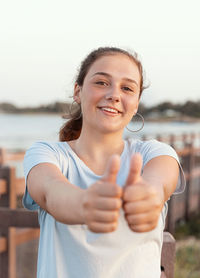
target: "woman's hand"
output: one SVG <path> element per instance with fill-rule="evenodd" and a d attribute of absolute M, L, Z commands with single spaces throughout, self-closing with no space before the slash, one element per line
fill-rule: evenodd
<path fill-rule="evenodd" d="M 153 230 L 157 225 L 160 215 L 162 209 L 164 204 L 164 188 L 161 184 L 157 184 L 157 181 L 150 182 L 145 180 L 141 175 L 142 163 L 142 158 L 140 154 L 134 154 L 131 160 L 129 176 L 128 177 L 125 185 L 123 197 L 124 204 L 123 205 L 124 210 L 126 219 L 131 230 L 135 232 L 147 232 Z"/>
<path fill-rule="evenodd" d="M 107 233 L 116 230 L 118 224 L 119 212 L 122 205 L 121 197 L 122 195 L 122 189 L 116 184 L 116 180 L 117 176 L 120 166 L 120 159 L 118 155 L 113 155 L 108 162 L 105 173 L 102 179 L 99 180 L 83 192 L 82 207 L 82 215 L 84 222 L 92 232 L 101 233 Z"/>

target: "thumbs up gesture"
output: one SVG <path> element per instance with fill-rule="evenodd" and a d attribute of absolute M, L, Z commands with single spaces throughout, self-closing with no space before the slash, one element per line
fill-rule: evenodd
<path fill-rule="evenodd" d="M 117 227 L 119 214 L 119 211 L 122 205 L 121 196 L 122 198 L 122 190 L 116 183 L 117 176 L 120 166 L 120 157 L 117 155 L 113 155 L 108 162 L 104 176 L 99 180 L 88 188 L 85 192 L 83 196 L 82 205 L 83 216 L 84 222 L 88 227 L 92 231 L 98 233 L 105 233 L 114 231 Z"/>
<path fill-rule="evenodd" d="M 131 159 L 129 174 L 124 188 L 123 199 L 124 203 L 123 204 L 124 211 L 127 222 L 131 230 L 135 232 L 147 232 L 155 228 L 157 225 L 159 218 L 164 202 L 164 192 L 162 192 L 161 187 L 151 183 L 147 181 L 141 176 L 142 164 L 142 158 L 140 154 L 134 154 Z"/>

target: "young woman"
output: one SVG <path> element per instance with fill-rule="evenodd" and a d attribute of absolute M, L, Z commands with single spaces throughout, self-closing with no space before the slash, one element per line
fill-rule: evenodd
<path fill-rule="evenodd" d="M 144 142 L 136 139 L 123 140 L 122 134 L 125 128 L 137 112 L 140 98 L 143 90 L 143 71 L 142 66 L 137 57 L 121 49 L 107 47 L 98 49 L 90 53 L 82 63 L 74 87 L 74 100 L 80 108 L 77 114 L 60 129 L 60 142 L 39 142 L 33 145 L 26 153 L 24 164 L 27 188 L 23 201 L 26 208 L 39 211 L 40 237 L 37 277 L 42 278 L 124 278 L 153 278 L 160 277 L 160 262 L 163 231 L 167 207 L 166 202 L 174 191 L 179 192 L 184 188 L 184 177 L 175 151 L 169 146 L 154 140 Z"/>

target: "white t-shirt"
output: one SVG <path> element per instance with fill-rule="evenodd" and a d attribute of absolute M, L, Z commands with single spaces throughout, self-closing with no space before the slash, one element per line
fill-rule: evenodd
<path fill-rule="evenodd" d="M 117 230 L 111 233 L 101 233 L 97 234 L 88 230 L 86 225 L 68 225 L 58 222 L 49 214 L 37 205 L 26 190 L 23 201 L 25 207 L 31 210 L 39 210 L 40 236 L 37 273 L 37 278 L 126 278 L 160 278 L 160 261 L 165 217 L 167 212 L 167 203 L 163 209 L 157 226 L 153 231 L 142 233 L 134 233 L 128 226 L 123 214 L 123 209 L 120 213 L 119 222 Z M 38 164 L 47 162 L 55 164 L 71 183 L 85 189 L 101 178 L 85 165 L 83 161 L 75 154 L 67 142 L 56 142 L 52 143 L 42 142 L 37 142 L 26 153 L 24 163 L 24 170 L 26 179 L 31 168 Z M 131 155 L 136 152 L 142 153 L 143 161 L 143 166 L 150 160 L 156 156 L 165 155 L 172 156 L 178 161 L 177 153 L 169 146 L 156 140 L 144 141 L 130 139 L 125 141 L 124 149 L 121 155 L 121 167 L 117 177 L 117 182 L 119 186 L 123 187 L 129 171 L 129 164 Z M 182 170 L 180 165 L 180 170 L 179 181 L 176 188 L 176 192 L 178 193 L 184 190 L 185 182 Z"/>

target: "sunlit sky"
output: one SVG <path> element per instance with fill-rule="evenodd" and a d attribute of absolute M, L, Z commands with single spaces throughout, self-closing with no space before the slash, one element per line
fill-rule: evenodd
<path fill-rule="evenodd" d="M 151 84 L 150 88 L 145 91 L 142 99 L 144 104 L 151 105 L 165 101 L 170 101 L 176 103 L 182 103 L 187 100 L 200 100 L 200 0 L 170 0 L 166 1 L 160 0 L 125 0 L 121 1 L 113 0 L 104 0 L 98 1 L 92 0 L 74 1 L 46 0 L 7 0 L 1 1 L 0 8 L 0 102 L 8 101 L 20 106 L 35 106 L 41 104 L 46 104 L 56 101 L 65 101 L 72 93 L 73 81 L 81 61 L 91 50 L 100 46 L 116 46 L 137 51 L 140 55 L 146 72 L 147 78 Z"/>

